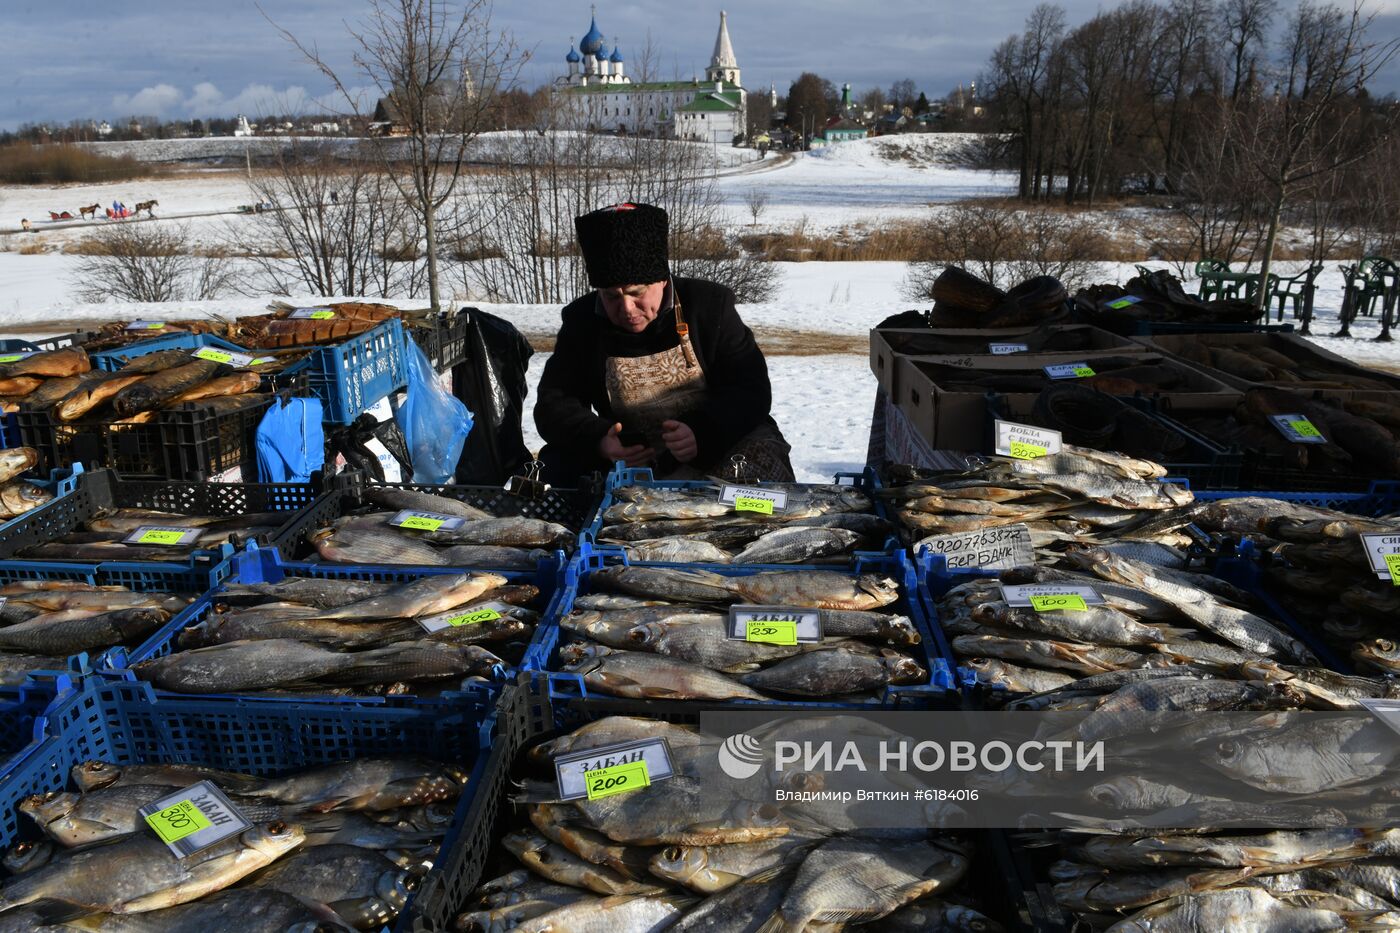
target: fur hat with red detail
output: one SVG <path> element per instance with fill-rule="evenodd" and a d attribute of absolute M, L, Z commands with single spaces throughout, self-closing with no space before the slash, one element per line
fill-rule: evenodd
<path fill-rule="evenodd" d="M 623 203 L 600 209 L 576 218 L 575 225 L 590 284 L 594 289 L 659 282 L 668 279 L 668 216 L 664 209 L 646 204 Z"/>

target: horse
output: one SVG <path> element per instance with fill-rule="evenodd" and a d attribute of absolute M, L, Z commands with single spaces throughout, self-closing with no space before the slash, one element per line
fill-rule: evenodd
<path fill-rule="evenodd" d="M 138 216 L 144 209 L 150 217 L 154 218 L 153 208 L 158 205 L 158 201 L 153 199 L 148 201 L 138 202 L 133 209 L 133 216 Z"/>
<path fill-rule="evenodd" d="M 89 217 L 96 218 L 96 214 L 101 208 L 101 204 L 92 204 L 92 205 L 81 207 L 79 212 L 82 218 L 86 219 Z"/>

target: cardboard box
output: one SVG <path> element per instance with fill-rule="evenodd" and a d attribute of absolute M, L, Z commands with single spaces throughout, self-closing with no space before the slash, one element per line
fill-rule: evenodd
<path fill-rule="evenodd" d="M 1148 348 L 1179 357 L 1193 347 L 1246 348 L 1255 346 L 1268 348 L 1310 369 L 1336 375 L 1339 381 L 1345 381 L 1348 376 L 1358 376 L 1386 384 L 1393 391 L 1400 392 L 1400 376 L 1365 368 L 1298 335 L 1285 333 L 1241 333 L 1235 334 L 1159 335 L 1133 338 Z M 1264 385 L 1293 390 L 1308 394 L 1314 391 L 1367 393 L 1373 396 L 1381 390 L 1367 387 L 1314 390 L 1294 383 L 1282 382 L 1254 383 L 1242 377 L 1188 360 L 1190 364 L 1208 372 L 1218 380 L 1241 389 Z"/>
<path fill-rule="evenodd" d="M 870 333 L 870 367 L 881 387 L 893 397 L 898 395 L 896 359 L 901 356 L 956 355 L 970 358 L 990 355 L 988 348 L 993 343 L 1026 343 L 1028 354 L 1044 354 L 1062 357 L 1078 356 L 1088 352 L 1146 352 L 1142 344 L 1090 325 L 1042 325 L 1033 327 L 983 329 L 873 328 Z"/>
<path fill-rule="evenodd" d="M 987 452 L 990 448 L 991 419 L 987 392 L 951 391 L 939 386 L 935 377 L 946 379 L 949 365 L 959 365 L 960 357 L 909 357 L 897 357 L 899 392 L 894 398 L 896 405 L 931 448 Z M 1142 355 L 1144 364 L 1158 364 L 1168 367 L 1182 376 L 1183 387 L 1161 394 L 1183 403 L 1214 400 L 1233 406 L 1239 399 L 1239 392 L 1192 367 L 1169 357 L 1148 352 Z M 1062 354 L 1020 354 L 1000 357 L 978 356 L 972 362 L 972 370 L 1045 375 L 1041 367 L 1068 362 Z M 1018 412 L 1029 412 L 1040 392 L 997 392 L 997 398 L 1005 401 L 1012 421 Z M 1092 367 L 1095 360 L 1119 354 L 1070 354 Z"/>

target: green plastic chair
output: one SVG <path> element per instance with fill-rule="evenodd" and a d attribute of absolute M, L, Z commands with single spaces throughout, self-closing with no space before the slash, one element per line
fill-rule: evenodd
<path fill-rule="evenodd" d="M 1313 304 L 1316 289 L 1315 280 L 1325 267 L 1322 263 L 1316 263 L 1294 276 L 1285 277 L 1271 274 L 1266 305 L 1277 304 L 1277 320 L 1282 323 L 1286 303 L 1292 301 L 1293 319 L 1307 319 Z"/>
<path fill-rule="evenodd" d="M 1235 297 L 1235 286 L 1224 277 L 1232 274 L 1228 262 L 1212 258 L 1199 260 L 1195 265 L 1195 273 L 1200 281 L 1197 297 L 1203 300 L 1215 300 Z"/>
<path fill-rule="evenodd" d="M 1363 259 L 1356 271 L 1356 296 L 1357 306 L 1354 313 L 1370 316 L 1374 313 L 1374 307 L 1377 299 L 1384 305 L 1388 294 L 1400 281 L 1400 268 L 1390 258 L 1378 256 L 1368 256 Z"/>

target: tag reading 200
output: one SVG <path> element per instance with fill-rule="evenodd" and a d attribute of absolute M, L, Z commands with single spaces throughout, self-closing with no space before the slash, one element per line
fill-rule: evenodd
<path fill-rule="evenodd" d="M 588 800 L 595 800 L 649 786 L 650 780 L 646 760 L 639 760 L 606 768 L 585 772 L 583 776 Z"/>

